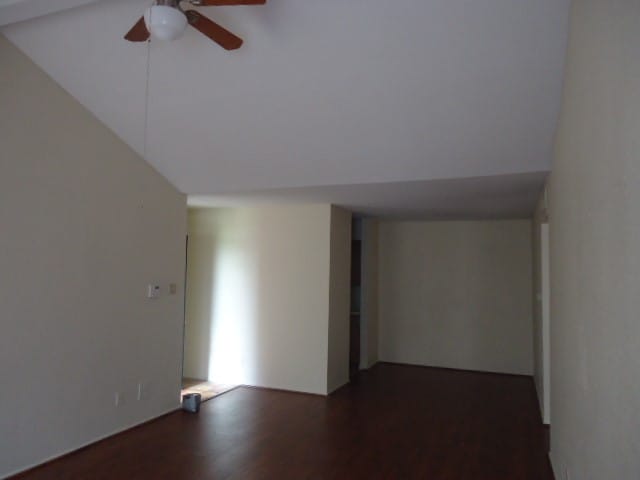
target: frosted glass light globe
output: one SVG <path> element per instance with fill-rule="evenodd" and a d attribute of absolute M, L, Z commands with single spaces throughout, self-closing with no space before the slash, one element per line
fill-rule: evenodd
<path fill-rule="evenodd" d="M 155 5 L 148 8 L 144 15 L 145 24 L 152 37 L 162 40 L 174 40 L 181 36 L 187 25 L 187 19 L 183 12 L 173 7 L 162 5 Z"/>

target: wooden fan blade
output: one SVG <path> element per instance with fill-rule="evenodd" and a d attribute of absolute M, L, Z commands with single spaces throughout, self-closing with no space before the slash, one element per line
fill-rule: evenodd
<path fill-rule="evenodd" d="M 265 4 L 267 0 L 191 0 L 191 4 L 198 6 L 213 6 L 236 5 L 258 5 Z"/>
<path fill-rule="evenodd" d="M 226 50 L 233 50 L 238 48 L 242 45 L 243 40 L 198 12 L 194 10 L 185 11 L 189 24 L 218 44 Z"/>
<path fill-rule="evenodd" d="M 150 34 L 146 27 L 143 16 L 138 21 L 124 37 L 127 40 L 133 42 L 143 42 L 149 39 Z"/>

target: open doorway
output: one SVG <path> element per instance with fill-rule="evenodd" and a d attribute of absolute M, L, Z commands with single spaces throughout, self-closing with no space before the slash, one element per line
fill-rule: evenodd
<path fill-rule="evenodd" d="M 352 379 L 358 374 L 360 368 L 361 348 L 361 323 L 362 317 L 361 313 L 362 299 L 361 277 L 362 267 L 362 219 L 354 217 L 352 221 L 351 264 L 350 283 L 350 338 L 349 361 L 349 378 Z"/>
<path fill-rule="evenodd" d="M 350 339 L 349 366 L 351 380 L 361 370 L 367 370 L 378 362 L 378 220 L 374 218 L 360 217 L 354 217 L 352 222 L 351 271 Z"/>
<path fill-rule="evenodd" d="M 183 314 L 184 315 L 181 399 L 185 394 L 199 393 L 203 402 L 211 399 L 236 387 L 237 385 L 213 381 L 209 374 L 210 334 L 212 328 L 211 303 L 211 289 L 214 276 L 212 270 L 215 265 L 210 249 L 203 245 L 195 235 L 192 239 L 188 234 L 186 238 L 185 271 L 185 294 Z M 203 299 L 209 304 L 209 308 L 203 305 Z"/>

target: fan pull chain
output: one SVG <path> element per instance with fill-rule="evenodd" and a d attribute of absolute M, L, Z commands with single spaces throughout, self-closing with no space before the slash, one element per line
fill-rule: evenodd
<path fill-rule="evenodd" d="M 144 118 L 143 145 L 143 158 L 148 161 L 147 154 L 148 123 L 149 111 L 149 95 L 150 73 L 150 66 L 151 44 L 150 37 L 147 41 L 147 57 L 146 68 L 145 91 Z"/>

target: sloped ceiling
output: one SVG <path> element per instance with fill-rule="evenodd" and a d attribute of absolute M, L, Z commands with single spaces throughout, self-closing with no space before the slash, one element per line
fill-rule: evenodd
<path fill-rule="evenodd" d="M 0 0 L 0 26 L 18 22 L 61 11 L 94 2 L 95 0 Z"/>
<path fill-rule="evenodd" d="M 338 185 L 386 184 L 400 193 L 406 188 L 428 188 L 433 180 L 467 178 L 511 181 L 519 175 L 536 173 L 538 190 L 551 163 L 553 138 L 559 109 L 570 0 L 326 0 L 267 0 L 266 6 L 206 7 L 199 10 L 246 39 L 241 50 L 226 52 L 192 29 L 176 42 L 132 45 L 121 38 L 150 2 L 137 0 L 103 1 L 4 27 L 3 33 L 118 135 L 141 154 L 184 193 L 207 196 L 272 190 L 281 196 L 302 187 L 313 187 L 331 202 Z M 388 202 L 377 201 L 378 207 L 396 208 Z M 530 196 L 530 189 L 512 206 Z M 448 185 L 455 191 L 457 182 Z"/>

